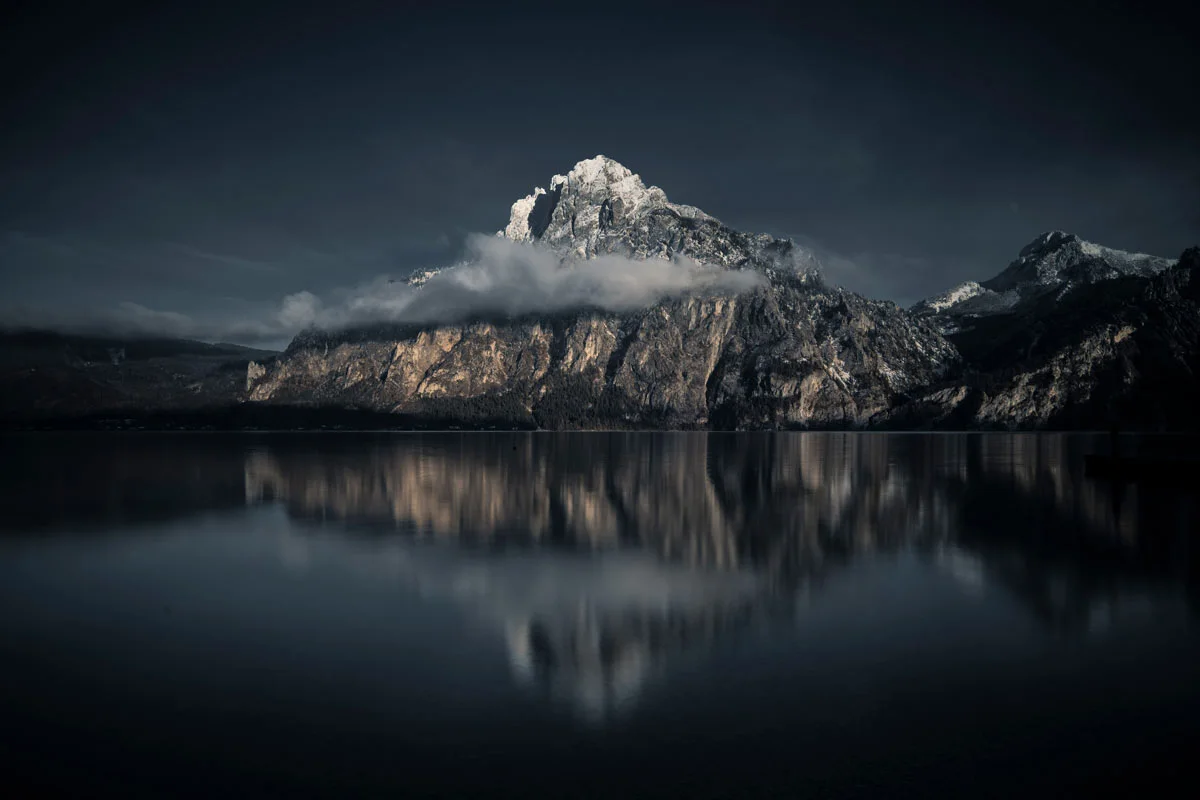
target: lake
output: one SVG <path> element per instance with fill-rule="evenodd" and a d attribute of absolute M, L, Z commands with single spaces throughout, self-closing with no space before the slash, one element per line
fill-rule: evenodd
<path fill-rule="evenodd" d="M 1083 454 L 1107 449 L 1105 436 L 1040 434 L 660 433 L 42 434 L 3 437 L 0 534 L 0 764 L 27 796 L 225 796 L 882 797 L 1055 795 L 1097 789 L 1148 791 L 1175 779 L 1191 787 L 1200 729 L 1200 492 L 1084 479 Z M 1163 437 L 1125 437 L 1127 452 L 1192 450 L 1195 442 Z"/>

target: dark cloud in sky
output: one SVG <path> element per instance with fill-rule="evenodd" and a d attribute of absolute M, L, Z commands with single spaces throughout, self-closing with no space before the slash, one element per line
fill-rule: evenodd
<path fill-rule="evenodd" d="M 601 152 L 622 162 L 677 201 L 699 206 L 735 228 L 789 235 L 816 245 L 830 264 L 829 274 L 857 291 L 906 303 L 965 279 L 990 278 L 1044 229 L 1066 229 L 1107 245 L 1172 257 L 1200 239 L 1200 111 L 1193 98 L 1200 74 L 1189 27 L 1165 5 L 1099 3 L 1079 13 L 1038 4 L 804 3 L 473 4 L 359 3 L 349 1 L 311 9 L 302 4 L 31 4 L 0 28 L 0 68 L 7 77 L 0 130 L 0 308 L 44 308 L 62 316 L 129 303 L 197 318 L 237 317 L 303 291 L 317 295 L 456 259 L 469 232 L 501 229 L 512 202 L 580 160 Z"/>

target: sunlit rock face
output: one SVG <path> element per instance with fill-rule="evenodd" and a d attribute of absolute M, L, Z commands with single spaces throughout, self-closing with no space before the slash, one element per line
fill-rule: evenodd
<path fill-rule="evenodd" d="M 756 290 L 667 297 L 647 307 L 611 314 L 579 309 L 457 324 L 303 334 L 266 373 L 250 379 L 249 399 L 257 402 L 329 404 L 450 419 L 471 424 L 499 423 L 555 428 L 755 428 L 862 425 L 906 395 L 942 376 L 957 363 L 957 353 L 934 329 L 890 303 L 874 302 L 822 282 L 816 257 L 788 240 L 737 232 L 696 208 L 669 202 L 665 193 L 614 160 L 599 156 L 581 162 L 513 205 L 502 238 L 559 253 L 566 263 L 612 255 L 646 262 L 684 258 L 710 267 L 757 275 Z M 418 285 L 428 287 L 428 272 Z"/>

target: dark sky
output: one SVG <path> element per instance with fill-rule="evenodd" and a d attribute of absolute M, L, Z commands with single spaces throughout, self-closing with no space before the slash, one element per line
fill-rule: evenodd
<path fill-rule="evenodd" d="M 1042 230 L 1065 229 L 1102 244 L 1172 257 L 1200 239 L 1200 65 L 1193 26 L 1152 4 L 1097 3 L 1088 11 L 1055 10 L 1052 3 L 1007 2 L 990 11 L 968 3 L 557 3 L 553 4 L 363 3 L 35 4 L 0 24 L 0 66 L 5 77 L 0 144 L 0 311 L 61 317 L 129 304 L 221 321 L 258 313 L 301 289 L 320 295 L 376 277 L 454 261 L 467 233 L 503 228 L 511 202 L 586 157 L 602 153 L 622 162 L 677 201 L 699 206 L 735 228 L 794 236 L 825 253 L 831 278 L 867 295 L 908 303 L 959 281 L 993 276 Z"/>

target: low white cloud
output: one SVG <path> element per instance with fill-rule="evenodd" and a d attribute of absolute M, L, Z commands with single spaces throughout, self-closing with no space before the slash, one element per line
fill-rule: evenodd
<path fill-rule="evenodd" d="M 450 323 L 480 315 L 514 316 L 531 313 L 584 309 L 623 312 L 649 306 L 663 299 L 696 293 L 730 294 L 751 290 L 765 282 L 759 273 L 712 268 L 686 258 L 639 260 L 607 255 L 588 260 L 563 262 L 556 252 L 540 246 L 514 242 L 494 236 L 472 235 L 468 240 L 468 262 L 436 274 L 420 287 L 379 280 L 352 293 L 336 306 L 317 310 L 312 323 L 325 328 L 376 322 L 411 323 Z"/>
<path fill-rule="evenodd" d="M 753 290 L 766 282 L 758 272 L 730 270 L 704 265 L 687 258 L 637 260 L 610 254 L 587 260 L 564 261 L 558 253 L 539 245 L 512 242 L 498 237 L 475 234 L 467 238 L 468 257 L 458 265 L 437 272 L 420 287 L 382 277 L 362 285 L 336 290 L 324 298 L 307 291 L 287 295 L 273 308 L 233 316 L 216 312 L 203 318 L 127 303 L 84 319 L 59 319 L 33 314 L 9 315 L 10 324 L 137 336 L 163 336 L 256 344 L 281 344 L 309 326 L 332 330 L 375 324 L 451 324 L 478 317 L 505 317 L 576 310 L 625 312 L 649 306 L 664 299 L 694 294 L 733 294 Z"/>

